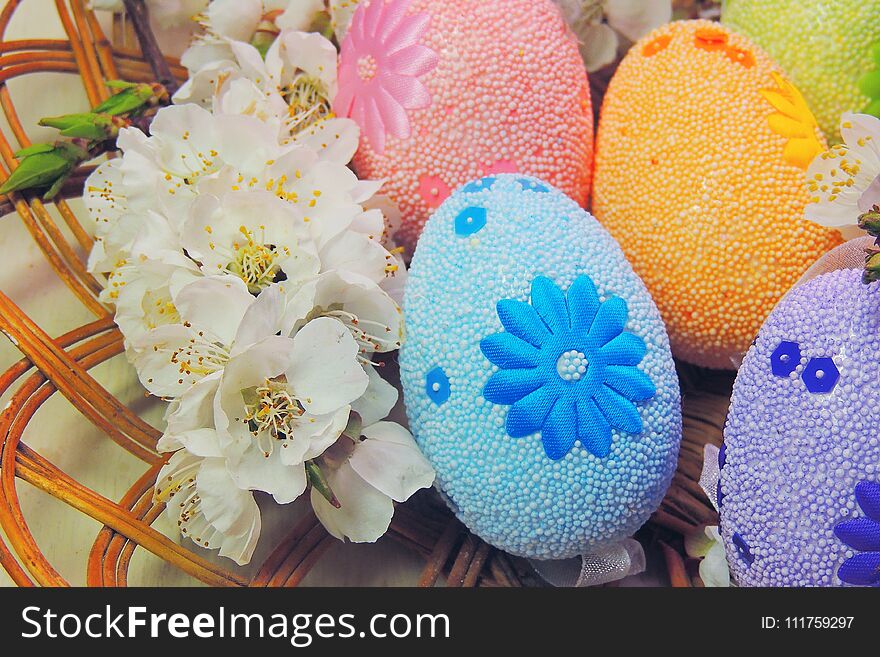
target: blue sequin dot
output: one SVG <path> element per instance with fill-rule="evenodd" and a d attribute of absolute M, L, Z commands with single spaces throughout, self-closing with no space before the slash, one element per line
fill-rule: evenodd
<path fill-rule="evenodd" d="M 832 358 L 822 357 L 811 359 L 803 371 L 802 378 L 807 388 L 811 393 L 818 394 L 822 394 L 827 393 L 834 389 L 839 379 L 839 372 Z"/>
<path fill-rule="evenodd" d="M 786 341 L 782 341 L 771 355 L 771 369 L 774 375 L 783 377 L 787 377 L 796 369 L 800 362 L 801 356 L 800 346 L 796 342 Z"/>
<path fill-rule="evenodd" d="M 456 234 L 463 237 L 471 235 L 481 230 L 486 225 L 487 215 L 486 207 L 470 206 L 461 211 L 456 217 L 454 225 Z"/>
<path fill-rule="evenodd" d="M 450 387 L 449 380 L 443 369 L 439 365 L 426 374 L 425 389 L 427 395 L 433 402 L 439 406 L 446 402 L 449 398 L 450 394 Z"/>

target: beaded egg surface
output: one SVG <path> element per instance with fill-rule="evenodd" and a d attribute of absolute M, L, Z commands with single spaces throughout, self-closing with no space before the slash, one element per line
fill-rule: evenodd
<path fill-rule="evenodd" d="M 541 177 L 584 205 L 589 194 L 592 165 L 593 123 L 589 87 L 576 42 L 552 0 L 387 0 L 361 3 L 340 49 L 340 90 L 333 107 L 337 114 L 352 117 L 361 126 L 362 140 L 353 164 L 360 177 L 387 180 L 383 189 L 400 207 L 404 221 L 397 238 L 411 252 L 428 215 L 457 187 L 476 177 L 506 172 L 520 172 Z"/>
<path fill-rule="evenodd" d="M 593 214 L 614 236 L 651 293 L 665 321 L 675 355 L 701 366 L 730 369 L 746 350 L 775 303 L 818 256 L 841 242 L 840 234 L 802 219 L 808 198 L 803 175 L 813 156 L 824 150 L 807 108 L 768 57 L 745 38 L 707 21 L 685 21 L 658 28 L 631 49 L 612 80 L 602 107 L 596 149 Z"/>
<path fill-rule="evenodd" d="M 766 0 L 759 2 L 748 0 L 728 0 L 723 8 L 722 21 L 731 28 L 749 37 L 772 56 L 790 77 L 807 99 L 823 131 L 830 142 L 839 143 L 838 127 L 842 112 L 870 112 L 880 116 L 880 62 L 872 58 L 872 46 L 880 48 L 880 2 L 873 0 Z"/>
<path fill-rule="evenodd" d="M 518 555 L 542 559 L 570 557 L 629 536 L 648 519 L 663 497 L 675 469 L 681 433 L 679 388 L 666 334 L 655 305 L 612 237 L 570 198 L 538 179 L 509 174 L 487 177 L 468 184 L 451 196 L 427 223 L 414 257 L 403 303 L 408 335 L 400 354 L 401 378 L 411 430 L 437 472 L 437 484 L 460 519 L 487 542 Z"/>
<path fill-rule="evenodd" d="M 745 359 L 736 380 L 721 456 L 720 503 L 721 531 L 732 573 L 739 584 L 746 586 L 801 586 L 880 585 L 880 386 L 880 284 L 862 285 L 859 270 L 846 269 L 824 274 L 794 289 L 773 311 Z"/>

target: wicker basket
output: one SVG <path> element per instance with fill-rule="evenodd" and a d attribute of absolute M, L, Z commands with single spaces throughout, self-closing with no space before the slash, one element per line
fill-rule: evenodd
<path fill-rule="evenodd" d="M 123 353 L 123 338 L 113 321 L 112 310 L 96 300 L 103 284 L 87 272 L 80 253 L 90 251 L 92 239 L 64 199 L 79 195 L 90 168 L 85 167 L 69 180 L 52 213 L 38 197 L 15 194 L 0 198 L 5 222 L 16 212 L 53 271 L 96 319 L 63 335 L 51 337 L 0 291 L 0 328 L 25 356 L 0 376 L 0 394 L 12 394 L 0 418 L 0 522 L 7 542 L 0 541 L 0 563 L 18 585 L 63 586 L 67 583 L 37 545 L 24 516 L 16 490 L 16 477 L 43 491 L 102 524 L 88 556 L 86 583 L 97 586 L 125 586 L 134 549 L 141 547 L 194 578 L 210 585 L 249 586 L 290 586 L 297 585 L 335 541 L 310 513 L 278 544 L 250 579 L 174 542 L 151 526 L 164 509 L 152 501 L 152 484 L 165 458 L 155 450 L 160 433 L 105 390 L 88 372 L 91 368 Z M 111 41 L 83 0 L 54 0 L 68 40 L 39 39 L 7 41 L 5 36 L 10 20 L 23 1 L 8 0 L 0 13 L 0 107 L 8 119 L 11 134 L 0 134 L 1 180 L 18 164 L 12 154 L 29 143 L 6 86 L 8 79 L 49 70 L 79 76 L 92 105 L 108 97 L 107 79 L 150 80 L 151 73 L 120 18 L 115 20 Z M 682 367 L 685 414 L 685 434 L 679 467 L 669 494 L 643 534 L 660 543 L 673 585 L 691 586 L 692 578 L 681 555 L 681 535 L 717 519 L 697 485 L 705 442 L 719 443 L 732 377 Z M 397 508 L 389 535 L 424 557 L 425 567 L 417 584 L 430 587 L 442 578 L 450 586 L 517 586 L 536 582 L 526 563 L 497 550 L 468 532 L 431 492 L 423 492 Z M 22 434 L 40 407 L 58 391 L 83 419 L 144 463 L 144 473 L 117 502 L 109 499 L 81 484 L 22 442 Z M 186 71 L 172 59 L 172 73 L 183 79 Z"/>

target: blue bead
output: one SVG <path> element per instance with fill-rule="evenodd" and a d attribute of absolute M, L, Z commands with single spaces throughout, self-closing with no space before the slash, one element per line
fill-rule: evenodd
<path fill-rule="evenodd" d="M 813 394 L 827 393 L 834 389 L 839 379 L 840 374 L 832 358 L 813 358 L 808 363 L 802 374 L 802 378 L 808 390 Z"/>
<path fill-rule="evenodd" d="M 801 357 L 801 353 L 799 345 L 795 342 L 783 341 L 779 345 L 773 352 L 771 356 L 771 368 L 774 375 L 784 377 L 789 376 L 798 367 Z"/>
<path fill-rule="evenodd" d="M 486 224 L 487 212 L 485 208 L 476 206 L 470 206 L 461 211 L 457 216 L 454 223 L 455 229 L 455 233 L 460 236 L 469 236 L 481 230 Z"/>
<path fill-rule="evenodd" d="M 438 366 L 431 370 L 426 377 L 425 389 L 427 396 L 439 406 L 446 402 L 451 394 L 449 380 L 442 368 Z"/>

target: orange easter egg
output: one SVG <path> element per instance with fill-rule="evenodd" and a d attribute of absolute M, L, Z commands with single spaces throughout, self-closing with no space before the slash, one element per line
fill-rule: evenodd
<path fill-rule="evenodd" d="M 335 114 L 353 118 L 361 127 L 361 143 L 353 165 L 361 178 L 386 179 L 384 190 L 400 207 L 404 221 L 396 239 L 411 251 L 428 216 L 462 183 L 496 173 L 521 173 L 541 177 L 583 205 L 589 194 L 592 163 L 592 114 L 588 82 L 575 39 L 551 0 L 362 0 L 340 47 L 339 90 L 334 102 Z"/>
<path fill-rule="evenodd" d="M 630 50 L 611 82 L 602 107 L 597 138 L 593 212 L 618 241 L 638 274 L 647 285 L 666 323 L 674 355 L 705 367 L 731 369 L 746 350 L 774 305 L 819 256 L 842 241 L 839 233 L 802 219 L 808 198 L 804 170 L 826 145 L 802 96 L 787 80 L 770 58 L 747 39 L 716 23 L 704 21 L 673 22 L 652 32 Z"/>

